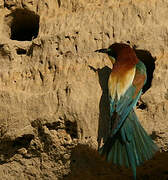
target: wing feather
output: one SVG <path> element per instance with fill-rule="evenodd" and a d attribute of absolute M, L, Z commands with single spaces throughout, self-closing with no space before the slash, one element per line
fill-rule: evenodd
<path fill-rule="evenodd" d="M 112 124 L 111 129 L 111 136 L 114 136 L 121 127 L 126 118 L 134 106 L 136 106 L 136 104 L 142 92 L 142 88 L 144 85 L 146 81 L 146 69 L 144 65 L 140 60 L 139 62 L 136 66 L 136 70 L 132 84 L 131 84 L 125 92 L 120 98 L 119 100 L 115 97 L 110 97 L 110 108 L 111 124 Z"/>

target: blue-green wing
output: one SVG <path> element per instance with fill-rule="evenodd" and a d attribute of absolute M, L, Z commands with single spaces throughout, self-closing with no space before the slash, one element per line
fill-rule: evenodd
<path fill-rule="evenodd" d="M 128 88 L 123 96 L 121 96 L 119 100 L 110 98 L 110 107 L 111 125 L 111 136 L 115 135 L 116 133 L 120 128 L 128 115 L 132 109 L 136 104 L 142 92 L 142 88 L 144 85 L 146 81 L 146 69 L 144 65 L 140 60 L 139 62 L 136 66 L 136 71 L 134 79 L 132 85 Z"/>

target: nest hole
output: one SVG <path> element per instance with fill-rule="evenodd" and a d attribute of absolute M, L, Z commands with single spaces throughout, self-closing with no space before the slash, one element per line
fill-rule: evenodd
<path fill-rule="evenodd" d="M 137 102 L 137 108 L 143 110 L 147 109 L 147 104 L 146 104 L 143 102 Z"/>
<path fill-rule="evenodd" d="M 67 121 L 65 123 L 65 129 L 68 134 L 70 134 L 70 135 L 72 139 L 77 138 L 78 138 L 77 128 L 77 124 L 75 120 L 75 122 Z"/>
<path fill-rule="evenodd" d="M 16 51 L 18 55 L 23 55 L 27 53 L 28 52 L 24 49 L 20 48 L 19 47 Z"/>
<path fill-rule="evenodd" d="M 10 26 L 11 30 L 11 34 L 10 39 L 14 40 L 23 41 L 30 41 L 38 36 L 39 28 L 39 19 L 40 19 L 39 15 L 38 15 L 31 11 L 24 9 L 18 9 L 16 10 L 9 15 L 12 17 L 12 18 Z"/>
<path fill-rule="evenodd" d="M 30 134 L 26 134 L 28 135 L 24 135 L 21 137 L 16 138 L 12 143 L 12 146 L 15 147 L 23 147 L 28 148 L 32 139 L 34 138 L 34 135 Z"/>

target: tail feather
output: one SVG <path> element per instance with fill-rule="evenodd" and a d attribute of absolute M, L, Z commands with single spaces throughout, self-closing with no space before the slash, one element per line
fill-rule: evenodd
<path fill-rule="evenodd" d="M 158 151 L 158 147 L 156 145 L 152 140 L 150 136 L 149 136 L 141 125 L 133 109 L 128 116 L 120 129 L 117 134 L 116 134 L 108 139 L 102 148 L 99 150 L 100 154 L 106 156 L 107 160 L 108 161 L 121 166 L 131 167 L 133 171 L 134 177 L 135 180 L 136 178 L 136 166 L 138 166 L 144 163 L 144 161 L 151 159 L 155 152 Z"/>
<path fill-rule="evenodd" d="M 153 155 L 157 150 L 158 152 L 158 147 L 156 145 L 152 140 L 151 138 L 146 132 L 140 124 L 137 118 L 135 113 L 133 113 L 133 117 L 136 117 L 137 121 L 133 121 L 135 124 L 135 129 L 137 133 L 134 133 L 134 137 L 136 144 L 137 147 L 141 147 L 137 149 L 139 149 L 142 151 L 140 151 L 141 153 L 140 154 L 143 161 L 146 160 L 151 159 Z"/>
<path fill-rule="evenodd" d="M 127 166 L 125 167 L 129 168 L 129 162 L 127 153 L 126 148 L 126 146 L 123 146 L 123 158 L 124 160 L 122 166 Z"/>
<path fill-rule="evenodd" d="M 115 146 L 114 157 L 114 164 L 117 164 L 118 162 L 118 146 L 119 142 L 118 139 L 114 145 Z"/>
<path fill-rule="evenodd" d="M 141 160 L 137 166 L 144 162 L 144 161 L 149 159 L 151 158 L 150 153 L 150 145 L 148 144 L 151 144 L 152 140 L 147 138 L 150 136 L 147 135 L 147 134 L 138 121 L 138 120 L 135 114 L 133 114 L 130 119 L 131 119 L 132 123 L 134 123 L 135 131 L 137 133 L 133 133 L 133 137 L 135 141 L 136 145 L 137 148 L 136 148 L 139 152 L 139 159 L 141 159 Z M 135 122 L 132 118 L 132 117 L 136 117 L 137 120 Z M 147 139 L 147 143 L 146 140 L 146 138 Z"/>
<path fill-rule="evenodd" d="M 139 153 L 137 148 L 136 147 L 135 141 L 132 142 L 133 146 L 133 155 L 135 158 L 135 162 L 136 164 L 140 164 L 140 159 L 138 155 Z"/>
<path fill-rule="evenodd" d="M 119 145 L 121 144 L 119 142 L 117 148 L 118 153 L 118 157 L 117 161 L 118 161 L 120 166 L 122 166 L 123 163 L 122 154 L 123 147 Z"/>
<path fill-rule="evenodd" d="M 136 159 L 133 152 L 132 153 L 133 148 L 132 150 L 132 144 L 131 144 L 127 142 L 126 145 L 127 153 L 129 161 L 131 168 L 132 168 L 133 174 L 134 179 L 136 179 Z"/>
<path fill-rule="evenodd" d="M 145 157 L 144 156 L 145 152 L 143 148 L 144 144 L 143 147 L 140 143 L 139 145 L 139 140 L 140 138 L 143 143 L 143 139 L 139 132 L 139 129 L 135 127 L 135 130 L 137 133 L 134 139 L 135 139 L 135 145 L 137 148 L 137 152 L 139 155 L 139 166 L 144 160 L 145 162 Z"/>

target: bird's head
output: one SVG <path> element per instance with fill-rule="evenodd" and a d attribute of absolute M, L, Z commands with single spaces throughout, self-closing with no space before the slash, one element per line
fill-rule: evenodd
<path fill-rule="evenodd" d="M 123 53 L 123 51 L 125 48 L 127 52 L 131 50 L 129 49 L 131 49 L 129 45 L 122 43 L 115 43 L 113 44 L 106 49 L 99 49 L 94 52 L 104 53 L 108 55 L 110 60 L 111 60 L 111 61 L 113 65 L 116 61 L 119 54 Z"/>
<path fill-rule="evenodd" d="M 110 45 L 110 47 L 106 49 L 99 49 L 94 52 L 104 53 L 108 55 L 110 60 L 111 60 L 112 64 L 114 64 L 116 60 L 116 54 L 113 48 L 112 49 Z"/>

